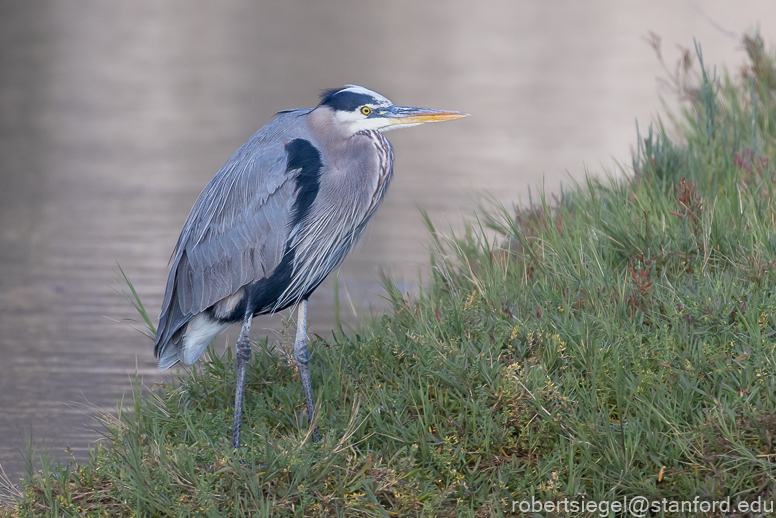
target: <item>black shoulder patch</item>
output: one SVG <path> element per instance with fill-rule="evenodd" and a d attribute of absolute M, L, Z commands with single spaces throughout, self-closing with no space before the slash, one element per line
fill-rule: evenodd
<path fill-rule="evenodd" d="M 328 106 L 337 111 L 352 111 L 365 104 L 372 104 L 376 103 L 376 99 L 370 95 L 350 91 L 341 89 L 331 89 L 322 92 L 320 105 Z"/>
<path fill-rule="evenodd" d="M 285 145 L 287 156 L 287 171 L 300 169 L 296 177 L 297 196 L 294 205 L 294 211 L 291 222 L 291 227 L 297 225 L 309 212 L 319 190 L 321 170 L 323 166 L 320 153 L 307 139 L 294 139 Z"/>

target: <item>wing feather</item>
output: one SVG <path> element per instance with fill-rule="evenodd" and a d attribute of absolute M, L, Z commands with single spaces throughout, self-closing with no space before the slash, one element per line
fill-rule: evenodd
<path fill-rule="evenodd" d="M 160 318 L 155 350 L 158 356 L 179 329 L 195 315 L 235 292 L 245 285 L 269 276 L 283 258 L 297 193 L 294 179 L 300 170 L 289 170 L 284 143 L 291 139 L 273 130 L 273 123 L 269 123 L 247 142 L 229 159 L 203 190 L 190 212 L 174 250 Z M 292 123 L 291 128 L 297 136 L 303 129 Z M 298 117 L 292 113 L 282 117 Z"/>
<path fill-rule="evenodd" d="M 266 241 L 281 242 L 287 238 L 287 223 L 291 218 L 291 213 L 273 215 L 286 224 L 256 229 L 255 222 L 268 219 L 266 213 L 275 211 L 279 206 L 273 198 L 294 198 L 293 175 L 286 170 L 286 156 L 282 144 L 265 149 L 259 156 L 248 162 L 248 166 L 219 173 L 208 186 L 192 210 L 191 236 L 176 253 L 194 258 L 189 264 L 193 275 L 192 286 L 192 300 L 179 299 L 182 314 L 193 314 L 201 312 L 223 298 L 235 292 L 242 286 L 264 277 L 275 268 L 280 261 L 263 261 L 259 264 L 253 263 L 249 249 L 260 249 Z M 178 268 L 178 273 L 186 273 L 181 269 L 182 263 Z"/>

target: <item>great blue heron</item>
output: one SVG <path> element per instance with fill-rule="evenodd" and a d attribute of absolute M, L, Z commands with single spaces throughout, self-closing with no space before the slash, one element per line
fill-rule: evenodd
<path fill-rule="evenodd" d="M 243 321 L 236 347 L 236 388 L 234 412 L 233 447 L 239 448 L 246 369 L 251 353 L 249 333 L 253 317 L 299 306 L 294 354 L 305 398 L 308 419 L 313 423 L 314 403 L 308 367 L 309 356 L 306 343 L 307 299 L 328 274 L 339 266 L 377 208 L 392 178 L 393 149 L 382 133 L 391 129 L 465 117 L 460 112 L 396 106 L 383 96 L 360 86 L 351 85 L 323 92 L 317 108 L 283 110 L 236 151 L 208 183 L 191 210 L 173 252 L 154 348 L 160 371 L 179 363 L 193 364 L 215 336 L 235 322 Z M 320 440 L 317 425 L 312 432 L 313 441 Z"/>

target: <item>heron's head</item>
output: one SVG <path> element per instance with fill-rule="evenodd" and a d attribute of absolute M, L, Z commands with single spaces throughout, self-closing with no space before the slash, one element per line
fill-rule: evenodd
<path fill-rule="evenodd" d="M 380 94 L 360 86 L 346 84 L 345 88 L 323 91 L 321 101 L 317 109 L 332 110 L 332 122 L 342 134 L 349 136 L 365 130 L 375 130 L 383 132 L 394 129 L 414 126 L 429 122 L 434 122 L 457 119 L 469 115 L 454 111 L 445 111 L 413 107 L 397 106 Z"/>

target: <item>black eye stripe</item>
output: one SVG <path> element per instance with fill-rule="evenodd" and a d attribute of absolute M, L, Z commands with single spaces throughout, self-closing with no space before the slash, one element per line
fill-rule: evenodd
<path fill-rule="evenodd" d="M 347 91 L 337 90 L 339 91 L 327 92 L 322 98 L 321 105 L 326 105 L 337 111 L 354 111 L 366 104 L 378 104 L 378 100 L 369 95 Z"/>

